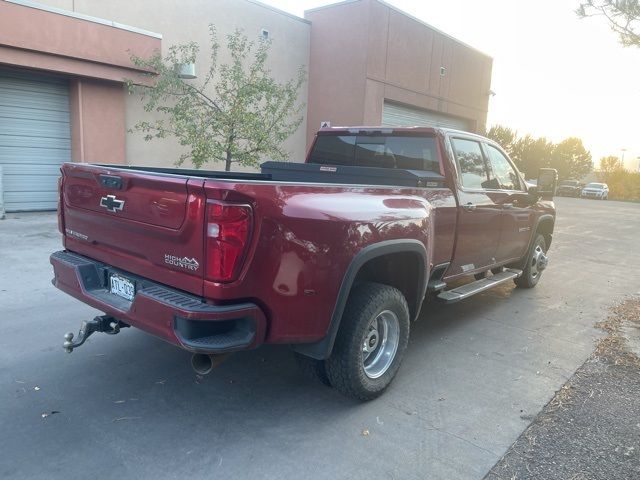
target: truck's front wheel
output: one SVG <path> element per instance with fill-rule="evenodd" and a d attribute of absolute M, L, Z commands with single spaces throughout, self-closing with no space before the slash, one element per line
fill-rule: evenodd
<path fill-rule="evenodd" d="M 539 281 L 542 271 L 546 268 L 548 261 L 546 254 L 546 250 L 547 250 L 545 238 L 542 234 L 537 234 L 529 252 L 528 252 L 522 275 L 514 280 L 515 284 L 520 288 L 532 288 L 536 286 Z"/>
<path fill-rule="evenodd" d="M 344 395 L 361 400 L 370 400 L 382 394 L 394 378 L 398 370 L 408 343 L 409 331 L 409 312 L 406 300 L 399 290 L 391 286 L 373 283 L 365 283 L 356 287 L 350 295 L 331 356 L 326 362 L 326 371 L 331 384 Z"/>

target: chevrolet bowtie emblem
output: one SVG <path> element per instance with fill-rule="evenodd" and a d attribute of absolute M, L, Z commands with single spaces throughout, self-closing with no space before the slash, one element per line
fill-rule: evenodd
<path fill-rule="evenodd" d="M 100 201 L 100 206 L 106 208 L 108 211 L 113 212 L 122 211 L 126 201 L 117 199 L 114 195 L 107 195 L 106 197 L 102 197 Z"/>

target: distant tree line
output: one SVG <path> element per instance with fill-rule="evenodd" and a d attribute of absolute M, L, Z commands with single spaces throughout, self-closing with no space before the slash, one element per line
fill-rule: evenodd
<path fill-rule="evenodd" d="M 621 160 L 615 156 L 608 156 L 600 159 L 599 170 L 597 174 L 599 180 L 608 184 L 610 191 L 610 198 L 622 200 L 640 200 L 640 173 L 626 170 Z"/>
<path fill-rule="evenodd" d="M 593 170 L 592 156 L 585 148 L 581 139 L 573 137 L 568 138 L 558 143 L 554 143 L 544 137 L 537 138 L 530 135 L 519 136 L 515 130 L 501 125 L 494 125 L 486 132 L 486 136 L 501 145 L 527 179 L 537 178 L 539 168 L 556 168 L 560 180 L 573 179 L 580 179 Z"/>
<path fill-rule="evenodd" d="M 579 18 L 598 17 L 603 18 L 617 35 L 621 44 L 625 47 L 633 47 L 640 48 L 640 0 L 586 0 L 581 2 L 576 11 Z M 640 173 L 626 170 L 621 160 L 614 156 L 608 156 L 600 159 L 598 175 L 599 180 L 608 184 L 611 198 L 623 200 L 640 200 Z"/>

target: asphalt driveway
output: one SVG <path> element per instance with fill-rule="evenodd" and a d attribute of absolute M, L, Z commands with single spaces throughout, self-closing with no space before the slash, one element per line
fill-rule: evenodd
<path fill-rule="evenodd" d="M 602 334 L 592 326 L 607 316 L 607 308 L 626 295 L 640 293 L 640 204 L 561 198 L 557 200 L 559 214 L 550 265 L 537 288 L 526 292 L 507 285 L 451 306 L 425 305 L 421 320 L 413 326 L 409 350 L 403 366 L 389 391 L 379 399 L 363 405 L 343 398 L 336 392 L 301 376 L 286 347 L 269 347 L 233 356 L 210 376 L 200 380 L 191 371 L 188 354 L 132 328 L 117 336 L 96 335 L 70 356 L 61 349 L 64 332 L 77 331 L 80 321 L 97 313 L 52 287 L 48 255 L 61 247 L 54 214 L 14 214 L 0 224 L 0 478 L 252 478 L 481 479 L 532 421 L 534 417 L 594 349 L 593 339 Z"/>

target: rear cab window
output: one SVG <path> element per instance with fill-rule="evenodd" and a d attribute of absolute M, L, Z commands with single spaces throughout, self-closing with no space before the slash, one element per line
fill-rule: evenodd
<path fill-rule="evenodd" d="M 436 138 L 432 136 L 400 135 L 318 135 L 309 156 L 308 162 L 314 164 L 341 165 L 430 171 L 441 174 L 441 169 L 438 152 Z"/>

